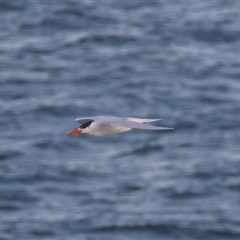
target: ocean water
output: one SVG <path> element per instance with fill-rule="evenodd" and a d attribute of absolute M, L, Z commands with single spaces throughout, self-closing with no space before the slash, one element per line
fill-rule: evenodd
<path fill-rule="evenodd" d="M 32 239 L 125 240 L 129 239 L 146 240 L 240 239 L 240 93 L 240 46 L 240 1 L 223 1 L 143 1 L 91 0 L 51 1 L 33 0 L 15 1 L 1 0 L 0 5 L 0 235 L 0 240 Z M 101 138 L 83 135 L 73 138 L 67 137 L 67 133 L 78 126 L 73 119 L 93 115 L 112 115 L 162 119 L 157 125 L 175 127 L 175 131 L 143 131 L 137 130 Z"/>

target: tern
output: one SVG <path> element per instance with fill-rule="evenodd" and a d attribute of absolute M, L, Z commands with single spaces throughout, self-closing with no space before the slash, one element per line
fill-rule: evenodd
<path fill-rule="evenodd" d="M 174 128 L 162 127 L 154 126 L 146 123 L 157 121 L 161 120 L 159 119 L 151 119 L 135 118 L 129 117 L 123 118 L 125 117 L 105 116 L 95 116 L 91 117 L 77 118 L 75 121 L 79 123 L 81 125 L 76 129 L 75 129 L 68 134 L 70 136 L 75 136 L 79 134 L 83 134 L 83 133 L 92 135 L 97 136 L 102 136 L 119 133 L 128 131 L 132 129 L 156 130 L 170 130 Z"/>

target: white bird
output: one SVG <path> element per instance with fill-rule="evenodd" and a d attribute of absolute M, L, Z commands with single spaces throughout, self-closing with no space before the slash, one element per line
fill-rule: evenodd
<path fill-rule="evenodd" d="M 69 136 L 73 136 L 84 133 L 87 134 L 98 136 L 103 136 L 128 131 L 134 128 L 136 129 L 155 130 L 170 130 L 174 128 L 162 127 L 160 127 L 147 124 L 146 123 L 161 120 L 159 119 L 149 119 L 135 118 L 127 117 L 129 118 L 110 116 L 94 116 L 93 117 L 77 118 L 75 121 L 81 124 L 80 125 L 79 128 L 75 129 L 68 134 Z"/>

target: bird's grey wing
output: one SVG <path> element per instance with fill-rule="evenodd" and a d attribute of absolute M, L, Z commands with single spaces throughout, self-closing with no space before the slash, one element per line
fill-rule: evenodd
<path fill-rule="evenodd" d="M 170 130 L 174 128 L 162 127 L 160 127 L 147 124 L 140 123 L 126 120 L 119 120 L 114 122 L 108 121 L 101 122 L 107 124 L 114 126 L 124 127 L 129 128 L 141 129 L 152 130 Z"/>
<path fill-rule="evenodd" d="M 103 121 L 130 121 L 140 123 L 145 123 L 157 121 L 161 120 L 159 119 L 140 118 L 126 117 L 124 117 L 108 116 L 95 116 L 91 118 L 95 119 L 97 121 L 101 122 L 101 121 L 105 122 Z"/>

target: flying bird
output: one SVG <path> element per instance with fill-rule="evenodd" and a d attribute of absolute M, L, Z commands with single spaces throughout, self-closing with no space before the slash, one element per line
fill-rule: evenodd
<path fill-rule="evenodd" d="M 124 132 L 128 131 L 132 129 L 157 130 L 170 130 L 174 128 L 162 127 L 154 126 L 146 123 L 157 121 L 161 119 L 149 119 L 135 118 L 129 117 L 123 118 L 125 117 L 105 116 L 92 116 L 94 117 L 77 118 L 75 121 L 79 123 L 81 125 L 76 129 L 75 129 L 68 134 L 69 136 L 73 136 L 84 133 L 96 136 L 103 136 L 118 133 Z"/>

